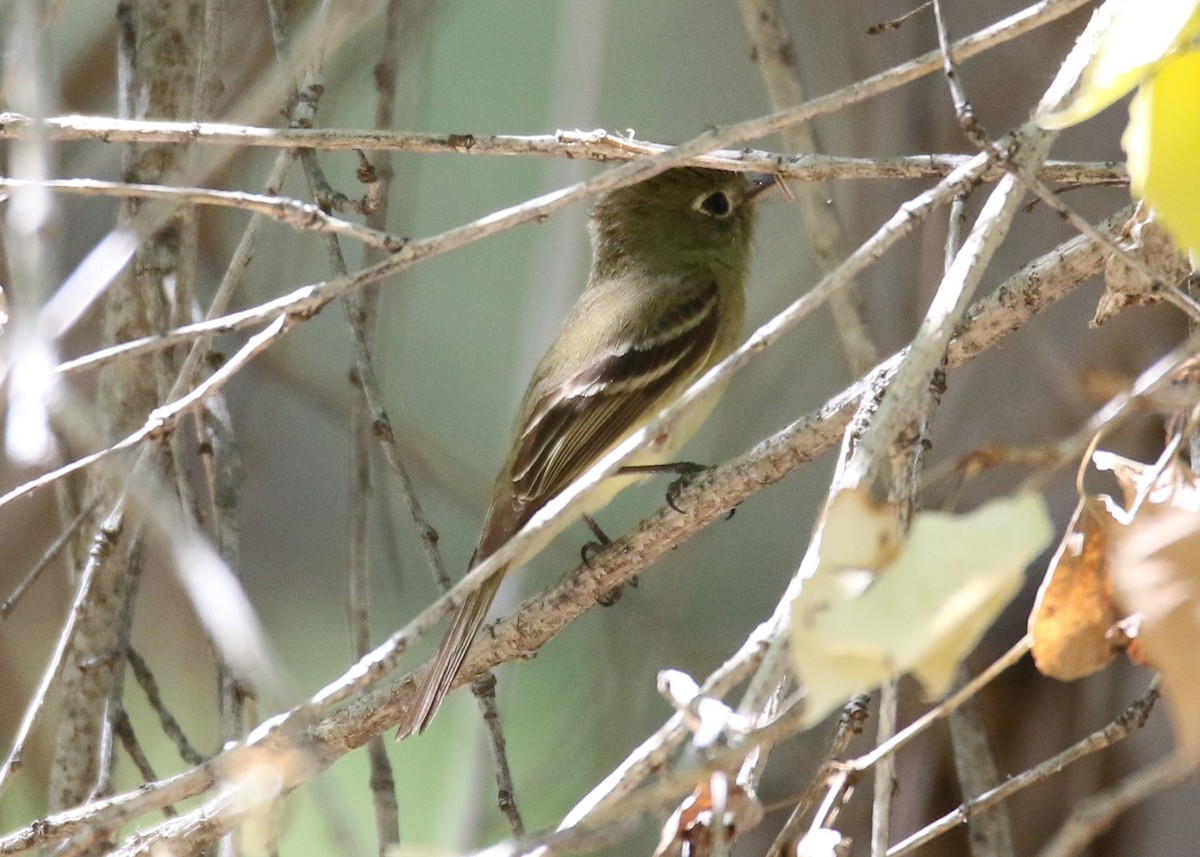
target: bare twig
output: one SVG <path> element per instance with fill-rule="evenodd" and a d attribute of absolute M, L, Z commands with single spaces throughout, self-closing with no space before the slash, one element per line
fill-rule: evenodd
<path fill-rule="evenodd" d="M 956 809 L 906 838 L 889 850 L 888 857 L 900 857 L 913 851 L 939 836 L 992 809 L 1017 792 L 1031 785 L 1040 782 L 1086 756 L 1117 743 L 1144 725 L 1159 696 L 1157 679 L 1146 692 L 1132 703 L 1111 723 L 1082 739 L 1077 743 L 1033 767 L 970 799 Z"/>
<path fill-rule="evenodd" d="M 956 771 L 965 799 L 994 787 L 1000 780 L 998 769 L 991 749 L 979 699 L 971 699 L 949 717 L 952 750 Z M 997 807 L 992 811 L 974 816 L 968 822 L 968 840 L 974 857 L 1015 857 L 1010 820 L 1006 807 Z M 961 233 L 966 220 L 965 197 L 955 198 L 951 208 L 945 248 L 945 269 L 949 269 L 961 246 Z M 969 680 L 969 674 L 964 666 L 960 666 L 960 684 Z"/>
<path fill-rule="evenodd" d="M 64 667 L 80 616 L 91 595 L 92 587 L 101 567 L 107 562 L 121 535 L 121 514 L 115 511 L 95 535 L 93 546 L 79 583 L 70 612 L 59 634 L 55 650 L 44 672 L 40 683 L 26 709 L 20 725 L 13 739 L 12 747 L 0 771 L 0 794 L 9 780 L 21 767 L 26 743 L 51 687 L 56 682 Z"/>
<path fill-rule="evenodd" d="M 948 720 L 955 767 L 964 801 L 973 805 L 974 796 L 988 793 L 1000 783 L 1001 779 L 991 747 L 979 700 L 973 698 L 951 714 Z M 971 812 L 967 818 L 969 846 L 974 857 L 1014 857 L 1015 853 L 1008 808 L 998 803 L 986 811 Z M 970 680 L 966 669 L 960 669 L 961 681 Z"/>
<path fill-rule="evenodd" d="M 506 740 L 502 729 L 496 697 L 496 680 L 493 672 L 488 672 L 472 680 L 471 689 L 476 698 L 489 740 L 495 771 L 499 808 L 513 831 L 514 836 L 522 836 L 526 830 L 516 801 L 515 788 L 507 756 Z"/>
<path fill-rule="evenodd" d="M 1050 842 L 1039 853 L 1039 857 L 1073 857 L 1083 851 L 1093 839 L 1108 829 L 1117 816 L 1151 795 L 1177 784 L 1194 774 L 1196 767 L 1195 758 L 1185 756 L 1170 756 L 1129 776 L 1115 787 L 1081 801 L 1071 816 Z"/>
<path fill-rule="evenodd" d="M 144 782 L 152 782 L 158 779 L 153 768 L 139 742 L 132 724 L 124 707 L 118 705 L 115 716 L 109 717 L 113 725 L 113 732 L 120 741 L 133 762 Z M 177 813 L 173 806 L 168 805 L 163 808 L 164 815 L 169 818 L 176 817 Z"/>
<path fill-rule="evenodd" d="M 968 305 L 971 294 L 1006 234 L 1023 195 L 1019 181 L 1007 176 L 997 185 L 946 274 L 913 343 L 911 357 L 903 362 L 883 399 L 872 423 L 859 442 L 848 465 L 848 485 L 870 487 L 889 458 L 892 445 L 920 416 L 926 398 L 923 394 L 944 358 L 952 335 Z M 1026 125 L 1028 134 L 1018 146 L 1018 157 L 1035 164 L 1044 156 L 1052 138 Z"/>
<path fill-rule="evenodd" d="M 895 754 L 931 725 L 953 712 L 1001 673 L 1016 663 L 1028 652 L 1031 642 L 1027 635 L 1011 647 L 1008 651 L 971 680 L 890 739 L 880 744 L 870 752 L 846 764 L 847 769 L 862 773 L 877 764 L 880 759 Z"/>
<path fill-rule="evenodd" d="M 328 151 L 361 150 L 459 154 L 481 156 L 531 156 L 582 159 L 603 163 L 628 161 L 670 152 L 673 146 L 638 139 L 600 129 L 588 131 L 563 131 L 541 135 L 440 134 L 385 130 L 361 130 L 334 128 L 264 128 L 220 123 L 123 120 L 109 117 L 65 116 L 46 120 L 46 131 L 49 139 L 109 142 L 201 143 Z M 923 179 L 944 177 L 964 163 L 970 155 L 942 153 L 884 157 L 857 157 L 804 152 L 794 154 L 752 149 L 718 149 L 694 157 L 687 163 L 721 169 L 777 172 L 785 181 L 818 182 L 833 180 Z M 1127 185 L 1129 176 L 1119 161 L 1048 160 L 1036 173 L 1044 181 L 1074 185 Z M 0 112 L 0 140 L 18 138 L 34 124 L 31 118 Z M 985 180 L 996 180 L 1005 171 L 998 166 L 984 175 Z"/>
<path fill-rule="evenodd" d="M 147 199 L 168 200 L 179 204 L 216 206 L 236 209 L 264 216 L 297 229 L 342 235 L 390 252 L 402 247 L 406 239 L 329 215 L 316 205 L 289 198 L 255 193 L 204 188 L 114 182 L 80 178 L 47 180 L 33 183 L 27 181 L 0 177 L 0 190 L 36 186 L 61 193 L 84 196 L 103 196 L 127 199 Z"/>
<path fill-rule="evenodd" d="M 140 428 L 108 447 L 87 455 L 12 490 L 0 498 L 0 506 L 75 472 L 90 466 L 116 453 L 136 447 L 146 440 L 156 439 L 173 430 L 184 414 L 204 401 L 208 396 L 222 388 L 225 383 L 256 355 L 280 337 L 289 327 L 289 317 L 281 313 L 274 322 L 249 339 L 243 347 L 216 371 L 187 394 L 153 410 L 146 421 Z"/>
<path fill-rule="evenodd" d="M 368 522 L 369 502 L 372 491 L 370 468 L 369 422 L 366 418 L 366 408 L 361 396 L 355 396 L 351 414 L 351 436 L 353 440 L 353 463 L 355 475 L 350 506 L 350 543 L 348 604 L 355 657 L 360 657 L 370 650 L 370 588 L 368 538 Z M 399 841 L 399 814 L 394 777 L 382 738 L 377 737 L 368 744 L 369 782 L 374 806 L 379 852 L 382 856 L 388 847 Z"/>
<path fill-rule="evenodd" d="M 779 110 L 805 102 L 804 89 L 796 65 L 796 54 L 777 0 L 739 0 L 745 27 L 754 46 L 754 57 L 766 83 L 773 109 Z M 821 184 L 807 183 L 794 190 L 801 209 L 805 237 L 811 244 L 822 272 L 830 273 L 849 252 L 840 218 L 830 206 L 830 194 Z M 851 283 L 830 300 L 830 305 L 853 376 L 862 375 L 878 362 L 878 351 L 871 338 Z M 791 151 L 814 152 L 820 149 L 810 123 L 791 127 L 781 132 L 785 145 Z"/>
<path fill-rule="evenodd" d="M 967 96 L 960 80 L 957 62 L 952 53 L 950 40 L 942 12 L 940 0 L 932 0 L 938 43 L 943 59 L 943 73 L 951 93 L 956 118 L 967 139 L 980 150 L 989 150 L 992 144 L 985 130 L 980 123 Z"/>
<path fill-rule="evenodd" d="M 839 717 L 835 733 L 824 761 L 778 834 L 768 853 L 768 857 L 782 857 L 794 845 L 800 834 L 802 822 L 826 789 L 826 784 L 839 766 L 839 760 L 849 746 L 852 740 L 862 732 L 869 714 L 869 697 L 861 695 L 851 700 L 846 706 Z"/>
<path fill-rule="evenodd" d="M 193 747 L 182 730 L 178 722 L 166 707 L 157 683 L 148 665 L 134 649 L 127 649 L 126 656 L 130 667 L 139 685 L 146 695 L 148 701 L 158 717 L 164 732 L 174 743 L 181 758 L 190 765 L 202 765 L 206 758 Z M 155 776 L 148 779 L 157 779 Z"/>
<path fill-rule="evenodd" d="M 867 28 L 868 35 L 878 35 L 890 30 L 899 29 L 909 19 L 928 8 L 932 2 L 925 2 L 917 5 L 903 14 L 895 18 L 872 25 Z"/>
<path fill-rule="evenodd" d="M 369 610 L 370 590 L 367 515 L 372 492 L 369 439 L 373 433 L 367 394 L 356 371 L 353 375 L 360 394 L 353 398 L 351 432 L 356 477 L 353 497 L 350 584 L 350 606 L 356 655 L 361 657 L 370 650 Z M 368 743 L 369 783 L 374 806 L 379 854 L 383 855 L 400 840 L 399 809 L 395 788 L 395 780 L 383 737 L 376 737 Z M 357 303 L 348 305 L 347 309 L 355 318 L 352 322 L 356 339 L 368 329 L 368 312 L 373 310 L 373 290 L 366 290 Z M 389 5 L 383 64 L 395 45 L 396 19 L 402 4 L 394 0 Z M 381 180 L 381 212 L 386 212 L 387 190 L 390 180 L 390 167 L 387 177 Z"/>
<path fill-rule="evenodd" d="M 895 762 L 893 757 L 885 757 L 875 766 L 872 803 L 871 848 L 872 857 L 885 857 L 890 837 L 891 810 L 892 798 L 897 787 Z M 898 679 L 891 679 L 880 688 L 879 699 L 879 722 L 876 737 L 877 743 L 881 744 L 891 739 L 895 733 L 898 714 Z"/>
<path fill-rule="evenodd" d="M 368 534 L 367 526 L 369 502 L 372 493 L 369 440 L 373 429 L 388 420 L 366 412 L 378 405 L 378 398 L 369 346 L 369 326 L 373 320 L 365 308 L 369 304 L 362 294 L 351 294 L 344 298 L 354 338 L 356 370 L 352 375 L 363 395 L 354 397 L 352 408 L 352 446 L 356 475 L 352 506 L 352 530 L 349 570 L 349 612 L 355 655 L 361 658 L 370 650 L 370 596 Z M 399 841 L 399 813 L 393 774 L 382 739 L 377 737 L 371 743 L 368 753 L 370 771 L 369 782 L 376 814 L 378 851 L 382 855 Z M 319 57 L 307 72 L 299 91 L 305 96 L 290 99 L 289 118 L 291 127 L 307 127 L 311 125 L 324 88 Z M 312 149 L 302 149 L 299 154 L 311 192 L 321 206 L 333 207 L 338 196 L 331 191 Z M 282 4 L 272 1 L 268 4 L 279 61 L 286 63 L 290 50 Z M 324 241 L 334 276 L 344 276 L 347 269 L 336 234 L 329 234 Z M 385 56 L 396 49 L 399 3 L 392 2 L 389 7 L 384 48 Z M 387 182 L 376 187 L 380 204 L 377 209 L 386 209 Z M 381 214 L 367 227 L 379 232 L 384 220 Z M 325 2 L 320 8 L 320 16 L 329 15 L 330 5 Z M 339 820 L 334 820 L 339 830 L 345 825 Z"/>
<path fill-rule="evenodd" d="M 79 529 L 95 509 L 96 502 L 92 501 L 74 517 L 60 533 L 53 543 L 45 550 L 31 569 L 4 601 L 0 603 L 0 621 L 6 618 L 29 588 L 62 550 L 72 540 Z"/>

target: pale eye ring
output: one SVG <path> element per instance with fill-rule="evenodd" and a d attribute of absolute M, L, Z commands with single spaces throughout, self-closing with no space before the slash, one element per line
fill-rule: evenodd
<path fill-rule="evenodd" d="M 725 191 L 716 191 L 703 194 L 693 203 L 696 209 L 707 215 L 718 218 L 723 218 L 729 215 L 732 209 L 731 201 Z"/>

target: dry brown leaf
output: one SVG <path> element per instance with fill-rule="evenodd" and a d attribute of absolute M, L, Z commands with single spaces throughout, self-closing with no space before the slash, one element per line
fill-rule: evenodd
<path fill-rule="evenodd" d="M 713 852 L 714 832 L 714 813 L 719 811 L 718 804 L 724 805 L 720 827 L 727 846 L 732 843 L 737 834 L 752 829 L 761 821 L 764 811 L 758 799 L 723 773 L 716 771 L 709 781 L 699 786 L 674 812 L 663 827 L 659 844 L 654 853 L 654 857 L 705 857 Z M 719 790 L 724 792 L 719 795 L 713 793 Z"/>
<path fill-rule="evenodd" d="M 1144 510 L 1129 524 L 1115 546 L 1109 569 L 1116 596 L 1124 609 L 1141 614 L 1137 639 L 1140 655 L 1161 673 L 1164 693 L 1170 707 L 1177 744 L 1182 752 L 1200 760 L 1200 513 L 1172 507 L 1168 509 Z"/>
<path fill-rule="evenodd" d="M 1170 462 L 1158 473 L 1155 466 L 1124 457 L 1104 450 L 1097 450 L 1092 457 L 1094 465 L 1098 470 L 1111 471 L 1123 491 L 1124 510 L 1133 509 L 1140 494 L 1145 493 L 1145 504 L 1149 506 L 1170 506 L 1200 513 L 1200 482 L 1187 466 L 1177 458 Z"/>
<path fill-rule="evenodd" d="M 1119 521 L 1113 514 L 1111 497 L 1089 495 L 1082 499 L 1050 563 L 1029 618 L 1028 628 L 1033 640 L 1032 653 L 1038 670 L 1045 675 L 1067 682 L 1090 675 L 1104 667 L 1116 656 L 1118 638 L 1109 633 L 1112 627 L 1122 616 L 1114 601 L 1106 571 L 1107 557 Z"/>
<path fill-rule="evenodd" d="M 1166 230 L 1147 209 L 1140 207 L 1125 225 L 1120 246 L 1140 261 L 1163 282 L 1173 284 L 1181 282 L 1191 274 L 1191 265 L 1186 255 L 1178 250 Z M 1107 261 L 1105 271 L 1105 292 L 1098 304 L 1092 326 L 1097 327 L 1127 306 L 1150 304 L 1162 300 L 1149 280 L 1114 254 Z"/>

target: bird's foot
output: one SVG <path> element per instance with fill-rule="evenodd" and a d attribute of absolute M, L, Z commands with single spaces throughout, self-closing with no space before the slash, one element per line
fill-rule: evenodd
<path fill-rule="evenodd" d="M 666 502 L 674 511 L 682 513 L 683 509 L 678 504 L 678 497 L 695 479 L 699 475 L 710 468 L 706 466 L 690 462 L 678 463 L 677 478 L 668 484 L 666 491 Z"/>
<path fill-rule="evenodd" d="M 584 515 L 583 520 L 595 536 L 597 540 L 586 543 L 581 550 L 581 557 L 584 563 L 591 568 L 591 559 L 596 553 L 613 543 L 592 516 Z M 597 603 L 605 607 L 612 606 L 618 602 L 622 594 L 623 586 L 619 585 L 595 598 Z M 635 575 L 628 582 L 631 587 L 636 588 L 638 584 L 638 579 Z"/>
<path fill-rule="evenodd" d="M 582 516 L 584 522 L 596 537 L 596 541 L 589 541 L 582 546 L 580 553 L 582 561 L 591 568 L 593 566 L 591 561 L 595 554 L 612 544 L 611 540 L 594 519 L 588 515 Z"/>
<path fill-rule="evenodd" d="M 627 465 L 619 469 L 618 473 L 623 475 L 657 473 L 674 473 L 678 477 L 668 485 L 666 492 L 666 503 L 677 512 L 684 512 L 677 503 L 678 497 L 694 480 L 698 475 L 710 469 L 710 467 L 693 462 L 682 461 L 657 464 L 635 465 Z"/>

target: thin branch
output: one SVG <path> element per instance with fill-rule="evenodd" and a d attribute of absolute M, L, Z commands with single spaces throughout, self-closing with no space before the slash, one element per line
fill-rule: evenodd
<path fill-rule="evenodd" d="M 739 0 L 745 27 L 753 44 L 755 60 L 764 78 L 773 108 L 777 110 L 805 102 L 804 90 L 796 64 L 796 54 L 777 0 Z M 804 236 L 813 249 L 822 273 L 830 273 L 849 252 L 843 228 L 826 188 L 818 184 L 806 183 L 795 190 L 795 196 L 801 207 Z M 854 285 L 850 284 L 830 300 L 833 317 L 853 375 L 860 376 L 878 363 L 878 349 L 872 340 L 855 293 Z M 810 123 L 790 127 L 782 132 L 784 144 L 791 151 L 814 152 L 820 148 Z"/>
<path fill-rule="evenodd" d="M 217 391 L 256 355 L 283 335 L 290 325 L 290 318 L 282 313 L 267 327 L 249 339 L 242 348 L 216 371 L 187 394 L 153 410 L 140 428 L 104 449 L 91 453 L 13 489 L 0 498 L 0 508 L 18 498 L 92 465 L 116 453 L 136 447 L 144 441 L 158 438 L 173 430 L 183 415 Z"/>
<path fill-rule="evenodd" d="M 121 513 L 113 512 L 97 532 L 69 613 L 59 634 L 55 650 L 27 707 L 13 740 L 12 747 L 4 763 L 0 768 L 0 794 L 9 780 L 21 768 L 26 744 L 49 692 L 62 672 L 75 635 L 75 631 L 100 569 L 108 560 L 120 537 Z"/>
<path fill-rule="evenodd" d="M 964 801 L 973 806 L 974 796 L 990 793 L 1002 781 L 990 743 L 979 699 L 971 699 L 948 718 L 955 768 Z M 973 857 L 1016 857 L 1012 836 L 1012 828 L 1007 807 L 998 805 L 986 812 L 974 811 L 967 814 L 968 841 Z M 970 680 L 965 668 L 960 668 L 960 681 Z"/>
<path fill-rule="evenodd" d="M 895 18 L 874 24 L 868 27 L 866 31 L 868 35 L 878 35 L 890 30 L 896 30 L 903 26 L 909 19 L 918 14 L 930 6 L 932 2 L 923 2 Z"/>
<path fill-rule="evenodd" d="M 848 703 L 839 717 L 835 733 L 821 766 L 813 777 L 809 786 L 802 795 L 767 853 L 769 857 L 782 857 L 790 852 L 800 835 L 802 822 L 826 789 L 827 782 L 839 767 L 839 761 L 854 738 L 862 733 L 869 714 L 869 697 L 860 694 Z"/>
<path fill-rule="evenodd" d="M 965 799 L 994 787 L 1001 780 L 990 743 L 979 699 L 971 699 L 949 717 L 952 754 L 959 782 Z M 973 857 L 1015 857 L 1010 818 L 1006 807 L 998 807 L 991 811 L 974 816 L 968 821 L 968 841 Z M 961 236 L 966 222 L 966 198 L 955 198 L 951 208 L 944 253 L 944 270 L 949 270 L 961 246 Z M 969 681 L 969 673 L 964 665 L 959 666 L 959 684 Z M 924 438 L 928 437 L 928 422 L 922 426 Z M 914 449 L 923 450 L 923 442 Z"/>
<path fill-rule="evenodd" d="M 1108 829 L 1117 816 L 1153 794 L 1178 784 L 1195 773 L 1196 763 L 1194 758 L 1185 755 L 1168 757 L 1131 775 L 1115 787 L 1081 801 L 1072 815 L 1054 837 L 1039 853 L 1039 857 L 1073 857 L 1085 849 L 1092 840 Z"/>
<path fill-rule="evenodd" d="M 948 344 L 968 305 L 971 295 L 1006 234 L 1023 196 L 1020 182 L 1013 176 L 1000 181 L 980 213 L 974 226 L 944 277 L 914 340 L 910 354 L 899 367 L 870 426 L 863 435 L 847 465 L 847 484 L 870 488 L 889 458 L 892 446 L 920 417 L 927 399 L 924 393 L 945 357 Z M 1006 148 L 1011 147 L 1013 139 L 1019 139 L 1016 158 L 1035 164 L 1046 154 L 1053 136 L 1035 131 L 1028 123 L 1024 129 L 1029 135 L 1009 135 Z"/>
<path fill-rule="evenodd" d="M 496 697 L 496 681 L 494 673 L 487 672 L 474 679 L 471 684 L 471 689 L 477 701 L 481 716 L 488 735 L 497 786 L 497 801 L 499 809 L 506 819 L 515 836 L 522 836 L 526 829 L 516 800 L 515 787 L 507 755 L 507 743 L 502 727 Z"/>
<path fill-rule="evenodd" d="M 351 430 L 354 478 L 350 504 L 351 534 L 350 539 L 348 608 L 355 656 L 360 657 L 370 651 L 370 574 L 368 536 L 369 504 L 372 491 L 368 423 L 365 403 L 360 395 L 353 398 L 351 417 Z M 384 855 L 388 847 L 399 841 L 399 811 L 395 788 L 395 780 L 382 737 L 377 737 L 368 743 L 369 783 L 374 807 L 379 855 Z"/>
<path fill-rule="evenodd" d="M 141 745 L 137 738 L 131 721 L 123 706 L 118 705 L 115 717 L 111 718 L 115 736 L 120 739 L 122 745 L 133 762 L 144 782 L 151 782 L 157 779 L 152 766 Z M 168 818 L 177 817 L 178 813 L 173 806 L 167 805 L 162 808 L 164 815 Z"/>
<path fill-rule="evenodd" d="M 204 205 L 231 208 L 261 215 L 297 229 L 343 235 L 368 245 L 392 252 L 402 247 L 406 239 L 329 215 L 316 205 L 291 198 L 237 191 L 192 187 L 114 182 L 80 178 L 51 180 L 35 182 L 0 177 L 0 190 L 36 186 L 62 193 L 84 196 L 100 196 L 128 199 L 148 199 L 165 200 L 182 205 Z"/>
<path fill-rule="evenodd" d="M 872 857 L 884 857 L 889 842 L 892 798 L 897 787 L 896 768 L 893 757 L 885 757 L 875 766 L 872 802 L 871 847 Z M 879 721 L 876 738 L 878 744 L 884 744 L 895 735 L 898 712 L 898 679 L 891 679 L 881 687 L 879 695 Z"/>
<path fill-rule="evenodd" d="M 137 682 L 144 692 L 151 707 L 158 717 L 164 732 L 175 745 L 181 758 L 190 765 L 202 765 L 206 759 L 190 743 L 178 722 L 166 707 L 156 680 L 144 659 L 134 649 L 128 649 L 125 655 Z"/>
<path fill-rule="evenodd" d="M 355 397 L 352 406 L 352 447 L 356 473 L 352 513 L 353 527 L 350 548 L 348 601 L 355 656 L 360 658 L 370 650 L 370 596 L 367 516 L 372 489 L 370 467 L 369 428 L 377 424 L 375 419 L 367 420 L 366 409 L 373 404 L 374 371 L 368 346 L 367 320 L 361 294 L 349 294 L 345 301 L 354 336 L 356 369 L 354 375 L 363 393 L 362 399 Z M 376 814 L 378 853 L 383 854 L 399 840 L 399 815 L 394 778 L 382 739 L 377 737 L 371 743 L 368 753 L 370 771 L 369 782 Z M 289 100 L 288 116 L 291 127 L 305 127 L 313 124 L 318 103 L 324 89 L 321 68 L 324 54 L 317 51 L 297 96 Z M 299 155 L 312 195 L 322 205 L 332 205 L 334 195 L 329 188 L 312 149 L 302 149 Z M 291 50 L 282 2 L 268 2 L 278 60 L 285 64 Z M 347 269 L 336 234 L 327 234 L 324 242 L 334 276 L 344 276 Z M 344 843 L 354 841 L 343 814 L 326 814 L 338 838 Z M 391 3 L 387 22 L 390 33 L 385 39 L 385 51 L 395 48 L 397 4 Z M 323 2 L 316 21 L 328 18 L 332 8 L 330 2 Z M 367 226 L 378 233 L 382 217 Z M 386 186 L 379 189 L 386 202 Z"/>
<path fill-rule="evenodd" d="M 1157 679 L 1146 692 L 1132 703 L 1112 722 L 1082 739 L 1075 744 L 1029 769 L 970 799 L 954 810 L 904 839 L 888 851 L 888 857 L 899 857 L 912 851 L 994 807 L 1024 788 L 1042 781 L 1088 755 L 1113 745 L 1144 726 L 1159 696 Z"/>
<path fill-rule="evenodd" d="M 292 151 L 307 148 L 323 151 L 355 150 L 463 154 L 482 156 L 540 156 L 610 163 L 661 155 L 674 149 L 668 144 L 646 141 L 599 129 L 590 131 L 562 131 L 541 135 L 440 134 L 384 130 L 362 130 L 331 128 L 265 128 L 221 123 L 127 120 L 105 117 L 67 116 L 46 120 L 49 139 L 109 142 L 203 143 L 258 146 Z M 691 158 L 687 163 L 720 169 L 775 172 L 787 181 L 820 182 L 833 180 L 924 179 L 944 177 L 970 158 L 969 154 L 939 153 L 868 158 L 806 152 L 794 154 L 752 149 L 717 149 Z M 1036 173 L 1043 181 L 1073 185 L 1126 185 L 1130 179 L 1121 161 L 1049 160 Z M 17 138 L 33 125 L 32 120 L 13 113 L 0 113 L 0 140 Z M 1004 173 L 998 166 L 984 175 L 985 180 L 994 180 Z"/>
<path fill-rule="evenodd" d="M 1029 650 L 1031 641 L 1027 634 L 999 658 L 980 673 L 893 737 L 877 746 L 870 752 L 846 764 L 847 769 L 854 772 L 863 772 L 877 764 L 881 759 L 895 754 L 925 730 L 954 711 L 1004 671 L 1019 661 Z"/>
<path fill-rule="evenodd" d="M 94 499 L 69 522 L 55 540 L 43 553 L 31 569 L 4 601 L 0 603 L 0 621 L 4 620 L 15 607 L 24 594 L 63 549 L 74 537 L 82 525 L 96 508 L 97 503 Z"/>
<path fill-rule="evenodd" d="M 993 147 L 990 139 L 976 116 L 960 80 L 957 62 L 951 50 L 951 44 L 939 0 L 932 0 L 938 42 L 943 61 L 943 73 L 951 94 L 956 118 L 967 139 L 980 150 L 989 150 Z"/>

